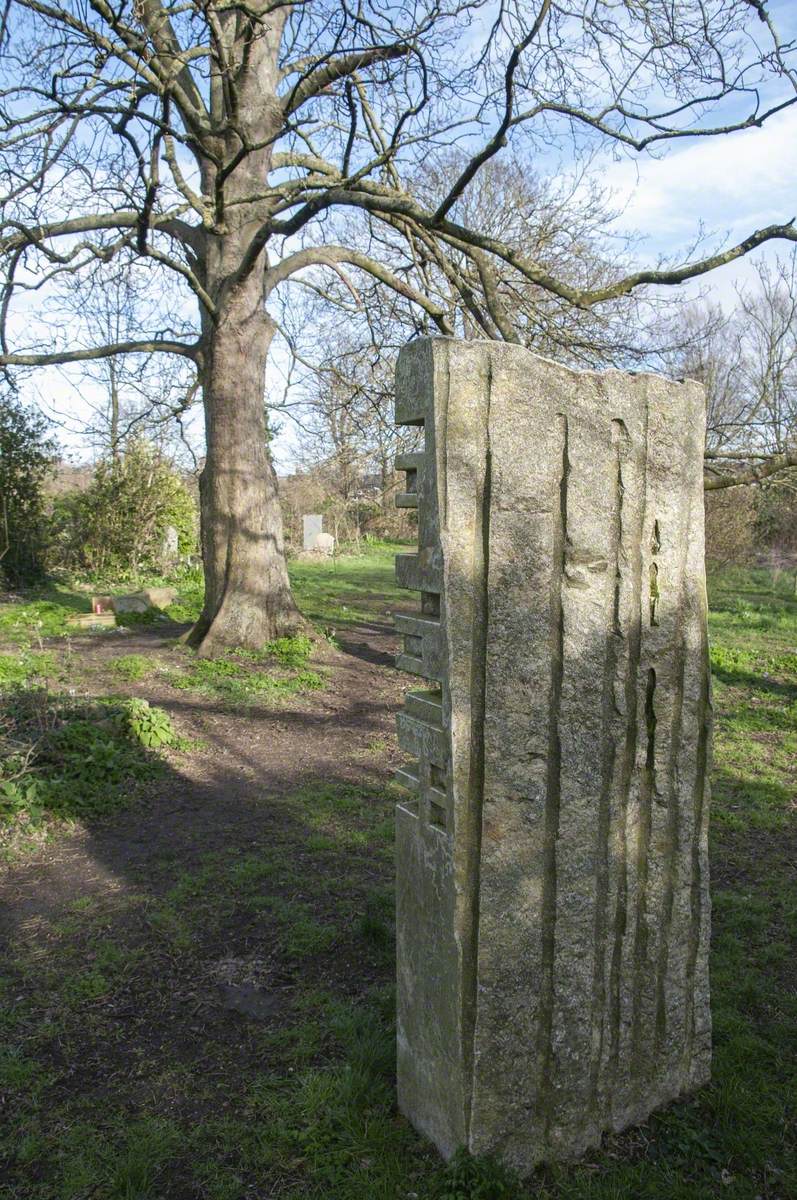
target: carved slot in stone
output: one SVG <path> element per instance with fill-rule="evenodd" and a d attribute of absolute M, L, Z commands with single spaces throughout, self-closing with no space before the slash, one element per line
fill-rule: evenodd
<path fill-rule="evenodd" d="M 440 598 L 439 594 L 421 591 L 421 610 L 425 615 L 439 619 L 440 615 Z"/>
<path fill-rule="evenodd" d="M 699 387 L 650 376 L 569 371 L 513 345 L 420 339 L 401 352 L 397 371 L 396 421 L 423 427 L 424 449 L 396 464 L 416 476 L 418 551 L 397 557 L 397 581 L 422 595 L 418 615 L 397 617 L 397 628 L 412 649 L 398 663 L 429 682 L 408 694 L 398 721 L 399 743 L 411 762 L 397 774 L 415 796 L 397 807 L 398 1080 L 400 1108 L 448 1156 L 461 1144 L 475 1152 L 493 1152 L 522 1171 L 542 1160 L 571 1158 L 706 1080 L 709 1072 L 707 803 L 710 727 L 702 525 L 703 396 Z"/>
<path fill-rule="evenodd" d="M 444 832 L 447 826 L 447 817 L 445 805 L 433 799 L 429 799 L 429 821 L 432 826 Z"/>
<path fill-rule="evenodd" d="M 659 624 L 658 617 L 658 607 L 660 595 L 658 576 L 658 563 L 652 562 L 649 569 L 649 596 L 650 618 L 650 626 L 656 626 Z"/>

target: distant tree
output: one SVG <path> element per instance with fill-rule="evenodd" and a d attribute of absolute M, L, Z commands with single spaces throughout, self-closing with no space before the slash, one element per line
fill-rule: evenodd
<path fill-rule="evenodd" d="M 675 373 L 702 381 L 707 391 L 706 489 L 711 490 L 767 481 L 793 486 L 797 481 L 797 250 L 787 258 L 755 264 L 755 283 L 739 289 L 736 307 L 727 315 L 717 306 L 694 306 L 682 313 L 672 336 L 683 345 L 669 357 L 668 367 Z"/>
<path fill-rule="evenodd" d="M 49 434 L 48 423 L 41 414 L 22 405 L 12 392 L 0 392 L 0 577 L 10 586 L 22 586 L 37 582 L 44 573 L 44 554 L 46 543 L 44 532 L 44 501 L 43 488 L 47 475 L 54 463 L 55 443 Z"/>
<path fill-rule="evenodd" d="M 192 637 L 204 654 L 229 644 L 257 646 L 300 621 L 286 575 L 277 489 L 264 431 L 263 386 L 277 290 L 309 273 L 350 271 L 412 301 L 420 328 L 453 333 L 447 308 L 425 290 L 429 266 L 443 273 L 479 328 L 486 322 L 500 338 L 523 340 L 511 318 L 516 279 L 580 310 L 593 309 L 648 283 L 676 284 L 734 259 L 771 238 L 797 239 L 793 223 L 764 226 L 733 246 L 680 266 L 580 278 L 547 269 L 533 250 L 467 222 L 467 196 L 480 171 L 510 140 L 540 154 L 567 135 L 641 151 L 671 139 L 720 136 L 761 124 L 797 101 L 796 47 L 780 38 L 766 0 L 535 0 L 423 0 L 406 4 L 369 0 L 123 0 L 14 0 L 4 8 L 5 49 L 0 121 L 5 189 L 0 244 L 6 271 L 0 365 L 22 367 L 164 352 L 194 363 L 203 392 L 208 447 L 201 489 L 206 606 Z M 163 315 L 131 338 L 75 348 L 67 328 L 35 345 L 15 298 L 69 274 L 77 287 L 86 271 L 144 260 L 173 281 L 161 290 Z M 469 146 L 467 157 L 434 194 L 423 187 L 423 165 L 438 146 Z M 397 234 L 410 246 L 411 270 L 396 272 L 382 254 L 384 240 Z M 187 298 L 196 306 L 195 334 L 187 338 L 181 321 Z"/>
<path fill-rule="evenodd" d="M 407 445 L 408 433 L 393 424 L 393 377 L 398 349 L 424 328 L 416 306 L 402 295 L 380 296 L 378 283 L 356 282 L 341 274 L 303 276 L 304 301 L 298 304 L 294 292 L 276 315 L 293 358 L 286 411 L 295 421 L 303 465 L 324 463 L 332 492 L 343 497 L 365 470 L 381 476 L 383 496 L 390 494 L 393 456 Z M 489 304 L 477 265 L 465 254 L 438 254 L 433 239 L 406 239 L 396 231 L 384 231 L 380 256 L 399 275 L 422 270 L 424 292 L 445 312 L 448 325 L 463 337 L 501 338 L 501 332 L 538 353 L 577 366 L 637 366 L 649 357 L 652 325 L 659 323 L 659 306 L 671 316 L 673 301 L 625 294 L 596 308 L 581 309 L 531 282 L 510 266 L 495 264 Z M 462 201 L 466 224 L 500 238 L 520 254 L 531 252 L 546 271 L 585 287 L 597 287 L 622 269 L 632 247 L 633 239 L 616 237 L 608 249 L 603 231 L 616 215 L 606 194 L 577 171 L 554 182 L 536 177 L 531 163 L 515 156 L 486 162 Z M 460 151 L 431 156 L 414 187 L 433 208 L 444 198 L 450 181 L 468 162 Z"/>
<path fill-rule="evenodd" d="M 96 457 L 120 457 L 127 442 L 144 438 L 158 445 L 165 452 L 175 454 L 188 447 L 184 426 L 186 416 L 197 398 L 198 384 L 194 364 L 183 358 L 154 352 L 130 353 L 83 361 L 72 367 L 81 401 L 77 411 L 49 406 L 53 420 L 83 441 Z M 96 344 L 97 340 L 110 345 L 132 342 L 159 317 L 157 287 L 169 283 L 160 272 L 155 279 L 148 265 L 118 263 L 115 270 L 101 263 L 88 273 L 76 290 L 70 275 L 64 275 L 53 288 L 52 304 L 56 322 L 63 323 L 64 312 L 69 314 L 70 341 L 73 346 Z M 176 322 L 183 333 L 188 323 Z"/>
<path fill-rule="evenodd" d="M 744 488 L 740 490 L 708 490 L 705 494 L 705 554 L 707 568 L 711 571 L 730 566 L 745 566 L 753 562 L 760 547 L 757 543 L 758 494 L 756 489 Z"/>

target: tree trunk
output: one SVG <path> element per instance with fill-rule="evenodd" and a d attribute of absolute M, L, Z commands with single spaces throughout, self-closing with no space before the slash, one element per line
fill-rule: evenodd
<path fill-rule="evenodd" d="M 270 168 L 273 143 L 285 117 L 277 96 L 279 47 L 288 6 L 256 25 L 232 8 L 219 13 L 219 31 L 234 76 L 235 118 L 230 120 L 230 98 L 221 73 L 212 67 L 210 83 L 211 110 L 222 132 L 216 137 L 213 152 L 202 163 L 204 195 L 216 195 L 221 162 L 224 166 L 223 207 L 216 213 L 216 226 L 205 234 L 201 263 L 203 282 L 216 307 L 215 319 L 203 312 L 203 393 L 208 451 L 200 482 L 200 509 L 206 594 L 203 611 L 188 640 L 206 657 L 234 646 L 258 650 L 273 638 L 294 632 L 305 625 L 292 597 L 284 553 L 282 519 L 275 472 L 268 451 L 264 396 L 265 367 L 274 327 L 265 310 L 266 249 L 242 270 L 258 232 L 270 216 L 269 201 L 262 196 Z M 257 147 L 240 157 L 242 139 Z"/>
<path fill-rule="evenodd" d="M 208 455 L 200 479 L 200 505 L 205 584 L 204 609 L 188 640 L 206 657 L 236 646 L 259 650 L 273 638 L 294 633 L 305 625 L 291 594 L 284 551 L 281 509 L 275 472 L 268 453 L 264 397 L 265 366 L 274 326 L 263 309 L 262 274 L 254 271 L 245 282 L 227 295 L 215 325 L 207 332 L 203 387 Z"/>

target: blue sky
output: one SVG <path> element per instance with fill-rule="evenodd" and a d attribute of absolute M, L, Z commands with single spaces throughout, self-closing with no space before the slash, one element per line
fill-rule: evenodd
<path fill-rule="evenodd" d="M 624 209 L 616 225 L 626 230 L 638 230 L 646 237 L 638 252 L 648 262 L 660 255 L 684 253 L 702 224 L 713 244 L 725 240 L 731 245 L 758 228 L 797 217 L 797 108 L 788 110 L 761 129 L 751 129 L 736 135 L 710 140 L 697 139 L 676 143 L 665 156 L 655 159 L 644 156 L 612 162 L 608 155 L 600 175 Z M 750 262 L 738 262 L 717 271 L 702 281 L 716 297 L 730 303 L 735 283 L 750 275 Z M 773 243 L 757 251 L 755 257 L 788 253 L 789 243 Z"/>
<path fill-rule="evenodd" d="M 759 227 L 797 217 L 797 107 L 779 115 L 762 128 L 713 139 L 682 139 L 652 154 L 632 155 L 604 147 L 593 164 L 601 183 L 609 188 L 620 211 L 614 228 L 643 236 L 634 254 L 639 267 L 655 262 L 662 253 L 682 262 L 701 228 L 706 238 L 702 252 L 737 241 Z M 730 307 L 735 297 L 734 289 L 750 277 L 751 262 L 744 260 L 721 269 L 686 288 L 687 294 L 704 293 Z M 66 384 L 62 372 L 51 370 L 39 373 L 28 389 L 29 398 L 49 393 L 58 408 L 75 411 L 80 405 L 79 395 Z M 769 5 L 784 37 L 797 35 L 797 0 L 775 0 Z M 293 458 L 293 438 L 288 422 L 274 449 L 281 470 L 289 469 Z M 756 252 L 757 259 L 788 253 L 789 243 L 772 244 Z M 78 438 L 63 436 L 64 443 L 76 451 L 82 449 Z"/>

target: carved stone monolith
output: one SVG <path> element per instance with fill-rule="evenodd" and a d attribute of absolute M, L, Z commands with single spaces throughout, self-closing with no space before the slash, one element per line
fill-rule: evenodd
<path fill-rule="evenodd" d="M 398 721 L 400 744 L 412 759 L 398 778 L 414 795 L 397 806 L 398 1082 L 400 1109 L 448 1156 L 458 1147 L 493 1153 L 523 1172 L 542 1160 L 575 1159 L 607 1132 L 644 1120 L 653 1109 L 702 1085 L 709 1077 L 707 794 L 711 707 L 707 651 L 702 476 L 704 401 L 701 387 L 645 374 L 573 371 L 509 344 L 423 339 L 403 349 L 397 367 L 396 421 L 423 427 L 423 449 L 397 460 L 408 479 L 402 506 L 418 506 L 419 551 L 397 557 L 398 582 L 420 592 L 420 612 L 395 619 L 405 645 L 397 665 L 428 680 L 428 689 L 410 692 Z"/>

